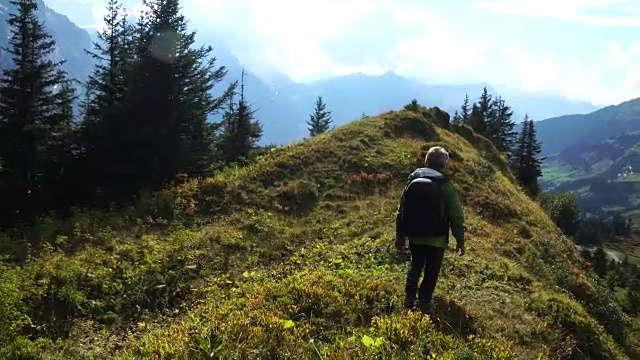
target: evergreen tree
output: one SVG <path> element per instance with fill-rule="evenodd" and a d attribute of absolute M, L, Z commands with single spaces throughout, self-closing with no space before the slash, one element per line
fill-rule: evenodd
<path fill-rule="evenodd" d="M 541 168 L 545 158 L 538 157 L 541 152 L 541 144 L 537 141 L 534 121 L 530 119 L 525 115 L 523 129 L 520 134 L 518 140 L 513 156 L 512 163 L 513 169 L 519 182 L 526 190 L 528 194 L 534 198 L 538 196 L 539 190 L 538 178 L 543 175 Z"/>
<path fill-rule="evenodd" d="M 489 124 L 495 116 L 495 110 L 493 105 L 492 96 L 488 92 L 487 86 L 485 86 L 477 104 L 477 111 L 479 111 L 479 117 L 476 113 L 476 118 L 471 120 L 470 122 L 474 131 L 479 134 L 484 136 L 488 136 Z M 472 112 L 473 115 L 473 109 Z"/>
<path fill-rule="evenodd" d="M 136 25 L 135 40 L 133 44 L 135 64 L 127 82 L 128 86 L 124 101 L 124 125 L 121 131 L 125 135 L 120 138 L 118 157 L 119 164 L 116 184 L 120 184 L 116 190 L 118 197 L 130 197 L 142 188 L 154 189 L 166 182 L 175 179 L 176 175 L 201 176 L 211 171 L 214 163 L 213 129 L 207 121 L 209 115 L 220 110 L 233 93 L 236 83 L 232 83 L 219 97 L 213 97 L 210 92 L 226 75 L 226 67 L 215 67 L 216 58 L 208 55 L 213 49 L 209 46 L 193 48 L 195 32 L 187 30 L 185 17 L 180 14 L 179 0 L 143 0 L 145 11 Z"/>
<path fill-rule="evenodd" d="M 98 41 L 93 43 L 94 51 L 85 50 L 97 61 L 95 67 L 86 84 L 86 95 L 82 128 L 82 142 L 84 150 L 84 162 L 88 174 L 93 174 L 92 178 L 86 180 L 98 189 L 110 189 L 117 186 L 117 182 L 122 180 L 117 177 L 113 178 L 113 174 L 117 174 L 123 155 L 118 156 L 121 149 L 121 137 L 129 135 L 122 132 L 126 118 L 123 112 L 123 103 L 133 59 L 133 26 L 127 22 L 127 15 L 123 13 L 123 8 L 119 0 L 109 0 L 107 7 L 107 12 L 103 18 L 105 25 L 104 29 L 98 34 Z"/>
<path fill-rule="evenodd" d="M 224 164 L 229 164 L 247 161 L 252 151 L 257 148 L 257 143 L 262 135 L 262 126 L 254 117 L 255 112 L 247 102 L 244 95 L 244 69 L 242 73 L 241 84 L 240 98 L 237 104 L 231 98 L 229 105 L 224 114 L 221 129 L 221 133 L 218 148 Z"/>
<path fill-rule="evenodd" d="M 592 265 L 595 271 L 599 276 L 603 278 L 606 276 L 608 264 L 606 252 L 604 250 L 601 246 L 598 246 L 593 254 L 592 261 Z"/>
<path fill-rule="evenodd" d="M 488 120 L 488 135 L 496 147 L 499 151 L 507 153 L 512 149 L 515 142 L 516 132 L 514 132 L 515 122 L 512 120 L 513 112 L 510 106 L 506 105 L 504 100 L 499 96 L 495 98 L 492 106 L 493 110 L 493 117 Z"/>
<path fill-rule="evenodd" d="M 465 94 L 465 97 L 460 109 L 460 113 L 459 115 L 462 123 L 468 125 L 469 123 L 471 112 L 468 94 Z"/>
<path fill-rule="evenodd" d="M 64 61 L 54 62 L 49 57 L 55 50 L 55 42 L 38 19 L 36 13 L 38 4 L 36 0 L 11 1 L 18 12 L 10 14 L 7 22 L 11 30 L 9 47 L 3 49 L 12 55 L 13 66 L 4 70 L 0 83 L 0 185 L 0 194 L 3 204 L 0 222 L 4 225 L 12 225 L 17 221 L 31 221 L 39 212 L 54 208 L 60 198 L 60 187 L 72 155 L 70 142 L 73 125 L 73 102 L 75 95 L 71 81 L 61 67 Z"/>
<path fill-rule="evenodd" d="M 314 113 L 310 114 L 310 118 L 307 122 L 310 136 L 312 137 L 325 132 L 329 130 L 332 121 L 331 116 L 331 111 L 326 111 L 326 105 L 323 101 L 322 96 L 318 96 L 316 101 Z"/>
<path fill-rule="evenodd" d="M 471 110 L 469 117 L 468 124 L 473 130 L 477 132 L 484 127 L 484 119 L 481 111 L 477 103 L 474 102 L 472 105 Z"/>
<path fill-rule="evenodd" d="M 524 157 L 526 145 L 526 140 L 528 136 L 527 131 L 529 130 L 528 125 L 529 118 L 526 113 L 522 125 L 522 130 L 518 133 L 516 141 L 512 151 L 512 154 L 510 160 L 512 170 L 516 176 L 519 181 L 520 179 L 519 177 L 522 171 L 522 167 L 524 162 Z"/>
<path fill-rule="evenodd" d="M 531 195 L 535 197 L 539 192 L 538 178 L 542 176 L 542 164 L 545 158 L 539 156 L 541 152 L 541 143 L 537 141 L 535 126 L 533 120 L 529 120 L 529 128 L 527 132 L 527 137 L 525 157 L 527 170 L 527 178 Z"/>
<path fill-rule="evenodd" d="M 458 111 L 459 110 L 456 110 L 452 118 L 452 123 L 455 124 L 460 124 L 462 123 L 462 119 Z"/>

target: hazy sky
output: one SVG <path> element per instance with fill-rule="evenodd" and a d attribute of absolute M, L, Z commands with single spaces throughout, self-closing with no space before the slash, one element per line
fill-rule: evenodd
<path fill-rule="evenodd" d="M 640 96 L 640 0 L 620 0 L 446 0 L 182 0 L 183 11 L 193 28 L 225 36 L 237 57 L 258 76 L 278 71 L 286 73 L 295 81 L 306 82 L 341 74 L 360 72 L 375 74 L 391 70 L 408 77 L 443 83 L 485 82 L 499 83 L 526 90 L 555 90 L 570 98 L 589 100 L 597 104 L 617 103 Z M 55 10 L 67 15 L 78 25 L 88 26 L 100 23 L 105 0 L 44 0 Z M 127 0 L 128 7 L 133 8 L 137 1 Z"/>

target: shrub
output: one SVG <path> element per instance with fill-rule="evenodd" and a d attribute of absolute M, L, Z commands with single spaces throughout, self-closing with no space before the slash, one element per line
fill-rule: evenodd
<path fill-rule="evenodd" d="M 566 235 L 571 236 L 575 234 L 577 230 L 580 218 L 580 208 L 576 198 L 571 192 L 564 192 L 562 193 L 554 194 L 544 193 L 540 195 L 539 200 L 544 210 L 545 210 L 552 220 Z"/>

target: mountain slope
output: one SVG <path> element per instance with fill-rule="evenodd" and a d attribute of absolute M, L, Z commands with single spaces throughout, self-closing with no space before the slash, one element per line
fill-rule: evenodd
<path fill-rule="evenodd" d="M 254 76 L 254 83 L 247 87 L 247 97 L 262 109 L 257 113 L 265 126 L 265 142 L 287 143 L 301 139 L 308 134 L 306 121 L 313 108 L 316 96 L 322 95 L 327 103 L 327 109 L 333 112 L 334 125 L 342 125 L 360 117 L 362 113 L 367 114 L 376 114 L 391 108 L 398 108 L 408 101 L 414 98 L 423 103 L 433 104 L 451 113 L 459 108 L 466 94 L 474 101 L 479 97 L 485 84 L 447 85 L 432 85 L 409 79 L 391 72 L 376 76 L 357 73 L 304 84 L 282 81 L 277 85 L 271 87 Z M 545 95 L 502 87 L 497 92 L 491 85 L 487 85 L 490 95 L 500 94 L 514 110 L 514 120 L 521 121 L 526 113 L 536 120 L 560 114 L 586 113 L 596 109 L 593 105 L 581 102 L 572 102 L 561 96 Z M 236 78 L 240 70 L 231 70 L 231 77 Z"/>
<path fill-rule="evenodd" d="M 640 97 L 617 105 L 608 106 L 588 114 L 568 115 L 543 120 L 536 123 L 536 127 L 538 134 L 538 139 L 543 142 L 542 150 L 545 155 L 554 154 L 570 146 L 588 143 L 596 143 L 628 131 L 640 131 Z"/>
<path fill-rule="evenodd" d="M 638 216 L 637 210 L 640 204 L 640 131 L 624 133 L 601 142 L 576 144 L 568 147 L 559 153 L 554 155 L 548 156 L 543 167 L 544 175 L 542 185 L 554 191 L 572 191 L 577 195 L 582 208 L 589 212 L 597 212 L 603 209 L 615 209 L 620 211 L 625 215 Z"/>
<path fill-rule="evenodd" d="M 53 60 L 57 61 L 64 60 L 68 61 L 63 66 L 65 70 L 69 72 L 70 76 L 81 81 L 85 81 L 91 72 L 93 68 L 94 63 L 90 56 L 85 53 L 85 49 L 92 50 L 92 41 L 87 31 L 76 26 L 67 16 L 59 14 L 48 7 L 43 1 L 39 0 L 37 14 L 38 18 L 43 22 L 46 29 L 56 42 L 57 48 L 56 52 L 52 56 Z M 7 23 L 8 15 L 15 12 L 15 8 L 10 2 L 10 0 L 0 0 L 0 48 L 8 47 L 8 43 L 10 36 L 10 29 Z M 14 65 L 9 54 L 5 50 L 0 50 L 0 70 Z"/>
<path fill-rule="evenodd" d="M 610 291 L 588 271 L 570 240 L 563 238 L 538 205 L 528 199 L 515 185 L 504 160 L 490 143 L 465 127 L 437 128 L 448 116 L 436 109 L 387 113 L 351 123 L 325 134 L 285 147 L 274 149 L 247 167 L 230 169 L 209 179 L 187 181 L 156 194 L 143 196 L 136 207 L 111 213 L 83 212 L 66 222 L 50 220 L 27 234 L 37 251 L 18 246 L 8 252 L 16 265 L 0 265 L 0 319 L 0 346 L 5 353 L 46 354 L 43 358 L 247 358 L 371 358 L 426 357 L 495 359 L 584 358 L 628 359 L 640 356 L 640 326 L 621 311 Z M 421 164 L 428 147 L 442 144 L 451 152 L 451 173 L 467 218 L 468 254 L 460 257 L 448 252 L 437 289 L 434 317 L 400 313 L 407 256 L 396 254 L 393 248 L 394 212 L 408 173 Z M 20 243 L 16 235 L 5 238 L 4 245 Z M 17 335 L 43 338 L 36 345 Z"/>
<path fill-rule="evenodd" d="M 617 105 L 608 107 L 587 115 L 577 115 L 545 120 L 537 123 L 538 138 L 542 143 L 542 149 L 547 158 L 544 163 L 542 185 L 552 191 L 572 191 L 577 195 L 583 209 L 589 212 L 595 212 L 604 209 L 612 209 L 621 210 L 625 215 L 638 216 L 637 209 L 640 204 L 640 179 L 638 175 L 640 168 L 640 98 Z"/>

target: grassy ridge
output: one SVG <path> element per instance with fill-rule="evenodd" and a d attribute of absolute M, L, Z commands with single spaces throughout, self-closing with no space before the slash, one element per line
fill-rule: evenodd
<path fill-rule="evenodd" d="M 439 355 L 445 358 L 562 358 L 632 358 L 640 354 L 638 324 L 621 311 L 612 294 L 587 271 L 570 241 L 562 236 L 541 210 L 516 187 L 504 161 L 489 142 L 462 126 L 448 130 L 436 126 L 438 111 L 425 109 L 388 113 L 360 120 L 291 146 L 275 149 L 245 168 L 231 168 L 211 178 L 185 181 L 161 192 L 143 197 L 135 207 L 107 213 L 83 211 L 67 222 L 49 220 L 27 234 L 26 240 L 38 246 L 19 246 L 17 234 L 5 238 L 11 263 L 0 271 L 0 357 L 47 358 L 230 358 L 413 358 Z M 448 252 L 437 289 L 435 317 L 400 313 L 407 256 L 393 251 L 394 211 L 407 174 L 422 163 L 427 148 L 443 144 L 451 153 L 451 174 L 465 211 L 469 253 L 461 258 Z"/>

